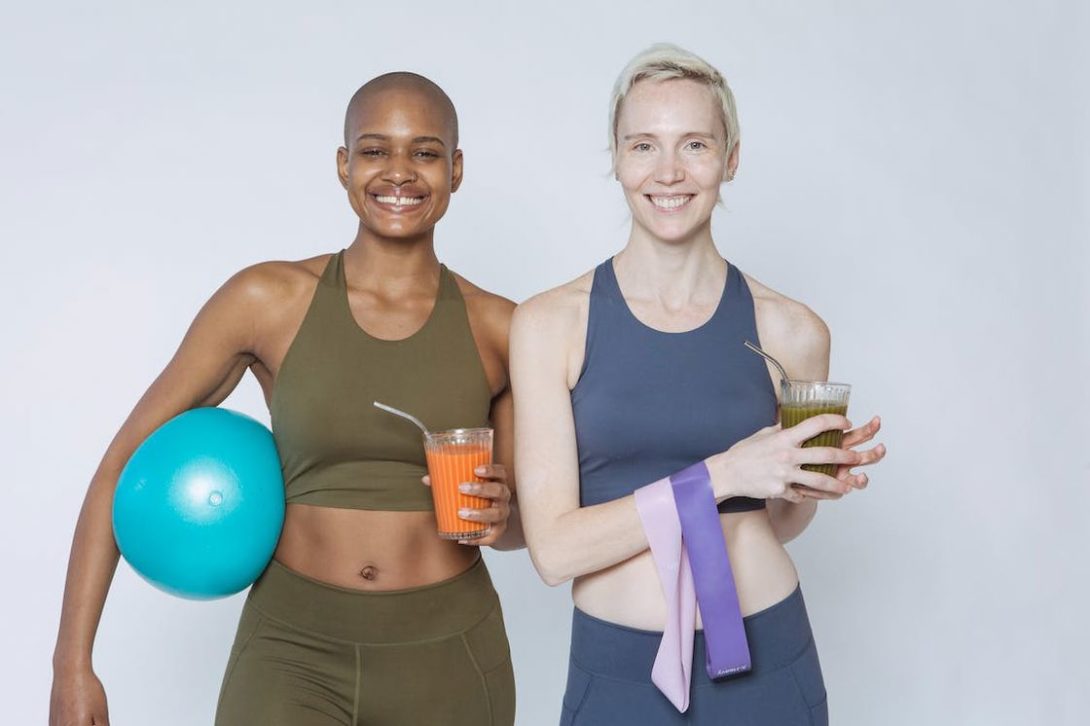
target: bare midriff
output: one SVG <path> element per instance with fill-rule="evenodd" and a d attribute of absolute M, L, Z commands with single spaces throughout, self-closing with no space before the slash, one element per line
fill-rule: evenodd
<path fill-rule="evenodd" d="M 436 536 L 436 518 L 432 511 L 380 511 L 332 508 L 301 504 L 288 504 L 284 526 L 274 558 L 287 568 L 312 579 L 336 586 L 364 591 L 388 591 L 421 586 L 448 579 L 468 569 L 480 555 L 478 549 L 443 540 Z"/>
<path fill-rule="evenodd" d="M 797 571 L 787 552 L 774 533 L 766 510 L 720 514 L 743 616 L 755 613 L 781 601 L 793 592 L 798 583 Z M 604 570 L 577 578 L 573 586 L 572 595 L 576 606 L 585 613 L 607 621 L 645 630 L 662 631 L 666 616 L 665 600 L 650 550 Z M 697 627 L 701 627 L 698 613 Z"/>

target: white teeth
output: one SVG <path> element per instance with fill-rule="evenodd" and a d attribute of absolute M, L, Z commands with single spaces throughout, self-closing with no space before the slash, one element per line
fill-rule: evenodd
<path fill-rule="evenodd" d="M 379 203 L 399 206 L 414 206 L 422 203 L 424 199 L 423 197 L 409 197 L 387 196 L 376 196 L 376 198 Z"/>
<path fill-rule="evenodd" d="M 656 207 L 664 209 L 676 209 L 688 203 L 692 197 L 691 195 L 685 195 L 681 196 L 660 197 L 652 196 L 649 198 Z"/>

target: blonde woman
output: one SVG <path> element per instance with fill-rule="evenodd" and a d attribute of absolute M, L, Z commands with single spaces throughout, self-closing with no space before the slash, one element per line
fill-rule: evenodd
<path fill-rule="evenodd" d="M 721 257 L 711 236 L 711 218 L 723 183 L 732 180 L 739 163 L 739 132 L 733 96 L 722 75 L 704 60 L 678 47 L 659 45 L 636 56 L 619 75 L 611 104 L 610 139 L 614 170 L 633 216 L 628 242 L 618 254 L 572 282 L 536 296 L 518 308 L 512 326 L 512 377 L 516 403 L 516 459 L 525 534 L 536 569 L 550 586 L 573 579 L 574 616 L 568 680 L 561 724 L 826 724 L 826 691 L 796 571 L 783 545 L 809 525 L 819 500 L 835 499 L 867 485 L 867 475 L 850 470 L 882 459 L 884 446 L 856 450 L 879 431 L 878 418 L 846 434 L 842 448 L 800 448 L 802 442 L 823 430 L 851 428 L 844 416 L 822 415 L 785 430 L 777 425 L 779 375 L 743 344 L 750 339 L 781 360 L 792 379 L 826 380 L 829 362 L 829 331 L 810 309 L 753 280 Z M 669 610 L 637 504 L 637 490 L 701 461 L 706 468 L 736 588 L 737 608 L 752 662 L 747 672 L 713 681 L 701 666 L 707 656 L 702 632 L 696 633 L 686 691 L 672 699 L 650 679 Z M 836 477 L 801 469 L 801 464 L 838 464 Z"/>

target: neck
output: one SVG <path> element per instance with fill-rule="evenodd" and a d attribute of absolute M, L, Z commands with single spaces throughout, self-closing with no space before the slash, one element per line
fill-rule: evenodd
<path fill-rule="evenodd" d="M 626 291 L 626 295 L 660 300 L 666 307 L 670 308 L 717 299 L 723 288 L 727 267 L 711 238 L 710 222 L 685 239 L 666 241 L 652 235 L 634 222 L 627 245 L 614 259 L 614 268 Z"/>
<path fill-rule="evenodd" d="M 353 287 L 398 286 L 420 282 L 433 285 L 438 276 L 439 262 L 434 250 L 434 228 L 418 236 L 406 238 L 393 238 L 381 236 L 366 228 L 361 224 L 355 238 L 345 252 L 345 272 Z"/>

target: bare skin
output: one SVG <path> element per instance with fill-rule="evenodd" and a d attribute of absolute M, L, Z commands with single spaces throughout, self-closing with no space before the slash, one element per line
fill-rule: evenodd
<path fill-rule="evenodd" d="M 441 580 L 465 570 L 476 558 L 478 550 L 435 538 L 435 518 L 432 512 L 390 512 L 338 509 L 290 503 L 275 558 L 289 568 L 331 584 L 365 590 L 402 589 Z M 494 474 L 510 464 L 512 453 L 510 392 L 507 387 L 505 316 L 510 317 L 511 303 L 483 291 L 458 277 L 459 286 L 466 300 L 471 325 L 494 397 L 490 418 L 496 430 Z M 430 313 L 438 283 L 438 269 L 429 294 L 426 289 L 415 301 L 408 289 L 392 293 L 385 302 L 374 292 L 374 301 L 368 306 L 357 305 L 350 288 L 350 302 L 355 319 L 369 334 L 386 339 L 404 338 L 422 326 Z M 328 256 L 312 259 L 298 298 L 302 300 L 294 329 L 298 328 Z M 353 288 L 355 278 L 370 277 L 375 286 L 392 284 L 396 273 L 383 274 L 381 265 L 365 261 L 367 274 L 353 276 L 352 247 L 346 254 L 346 274 Z M 265 359 L 281 362 L 294 333 L 272 340 Z M 519 541 L 500 541 L 500 510 L 483 514 L 493 522 L 494 533 L 481 544 L 497 544 L 503 549 Z M 254 371 L 269 401 L 277 367 L 271 371 Z M 416 309 L 410 316 L 403 310 L 414 302 Z M 398 269 L 406 269 L 405 260 L 398 260 Z M 360 574 L 367 567 L 369 578 Z M 503 494 L 490 490 L 495 497 Z"/>
<path fill-rule="evenodd" d="M 171 361 L 146 392 L 112 441 L 88 489 L 73 541 L 56 648 L 50 714 L 50 726 L 101 726 L 109 723 L 105 692 L 91 665 L 94 638 L 119 556 L 111 529 L 111 501 L 120 471 L 137 446 L 158 426 L 185 410 L 222 403 L 249 369 L 269 400 L 283 359 L 300 326 L 329 255 L 299 261 L 262 263 L 238 272 L 214 294 L 198 314 Z M 338 175 L 360 220 L 357 234 L 344 255 L 349 302 L 355 322 L 374 337 L 404 339 L 424 325 L 437 296 L 440 266 L 434 251 L 434 227 L 461 181 L 462 152 L 456 148 L 456 122 L 441 91 L 419 77 L 383 77 L 366 93 L 356 95 L 347 115 L 346 146 L 338 151 Z M 365 590 L 401 589 L 449 578 L 467 569 L 479 556 L 479 545 L 505 549 L 523 546 L 520 525 L 511 515 L 513 486 L 507 474 L 513 457 L 512 402 L 507 373 L 507 334 L 514 304 L 456 277 L 467 307 L 471 329 L 492 393 L 491 421 L 495 431 L 494 465 L 478 472 L 487 481 L 474 492 L 493 500 L 493 505 L 471 518 L 491 524 L 492 534 L 468 547 L 436 538 L 432 512 L 384 512 L 289 504 L 275 558 L 298 573 L 339 586 Z M 409 206 L 382 204 L 376 197 L 410 190 L 424 202 Z"/>
<path fill-rule="evenodd" d="M 661 630 L 665 621 L 665 603 L 632 495 L 593 506 L 579 507 L 579 471 L 570 394 L 583 366 L 592 273 L 520 304 L 512 326 L 512 379 L 516 395 L 517 457 L 523 522 L 532 559 L 542 578 L 551 586 L 574 578 L 573 599 L 580 609 L 604 620 L 642 629 Z M 621 291 L 632 313 L 644 324 L 666 333 L 698 328 L 712 316 L 727 281 L 727 268 L 712 240 L 710 222 L 720 183 L 732 178 L 738 165 L 738 147 L 728 151 L 713 95 L 696 81 L 637 82 L 625 100 L 618 121 L 617 173 L 634 218 L 627 246 L 612 261 Z M 768 509 L 720 515 L 744 615 L 751 614 L 782 600 L 795 588 L 799 578 L 783 543 L 797 536 L 813 518 L 818 499 L 836 499 L 868 484 L 868 477 L 851 469 L 879 462 L 886 452 L 882 444 L 861 452 L 856 447 L 872 439 L 881 425 L 877 418 L 846 434 L 843 448 L 800 448 L 800 443 L 826 429 L 851 427 L 845 417 L 826 415 L 810 419 L 788 430 L 768 426 L 707 460 L 717 500 L 741 495 L 769 500 Z M 757 328 L 762 346 L 782 362 L 793 379 L 826 380 L 829 361 L 829 333 L 821 319 L 806 307 L 747 277 L 754 299 Z M 803 463 L 835 463 L 839 467 L 835 478 L 798 469 Z M 779 375 L 770 367 L 769 373 L 778 390 Z"/>

